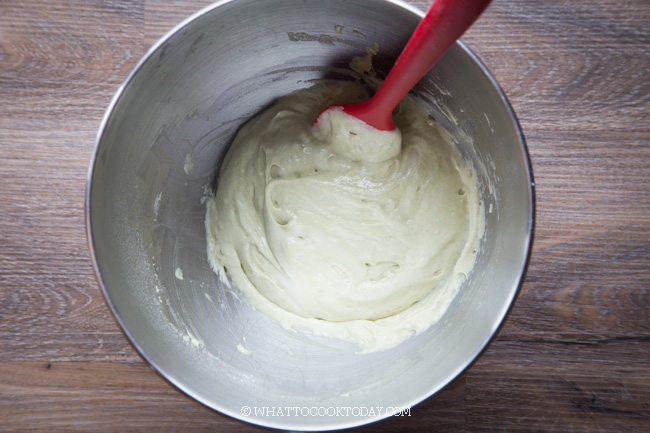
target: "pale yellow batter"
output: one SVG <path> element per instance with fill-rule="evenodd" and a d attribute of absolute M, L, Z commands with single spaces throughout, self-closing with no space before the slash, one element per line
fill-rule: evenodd
<path fill-rule="evenodd" d="M 215 195 L 208 200 L 206 220 L 210 265 L 223 277 L 226 271 L 252 305 L 284 326 L 357 343 L 364 352 L 388 348 L 429 327 L 442 316 L 473 266 L 484 228 L 484 214 L 474 169 L 464 161 L 445 133 L 417 103 L 405 99 L 394 118 L 399 131 L 379 132 L 340 111 L 330 111 L 312 128 L 312 122 L 324 106 L 368 98 L 359 85 L 345 82 L 326 82 L 283 98 L 242 127 L 225 158 Z"/>

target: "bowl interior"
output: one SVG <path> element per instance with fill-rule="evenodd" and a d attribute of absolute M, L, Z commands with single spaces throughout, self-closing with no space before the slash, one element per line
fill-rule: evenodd
<path fill-rule="evenodd" d="M 271 427 L 310 430 L 342 428 L 362 424 L 388 416 L 391 410 L 414 405 L 450 382 L 478 355 L 501 323 L 516 294 L 527 260 L 532 227 L 532 182 L 524 142 L 511 109 L 491 77 L 463 44 L 456 44 L 414 90 L 414 94 L 428 104 L 433 114 L 455 137 L 464 156 L 473 161 L 478 168 L 487 219 L 486 232 L 475 268 L 442 320 L 424 332 L 387 351 L 359 355 L 353 345 L 286 330 L 252 308 L 234 287 L 222 284 L 210 268 L 206 256 L 204 196 L 237 129 L 248 118 L 280 96 L 311 85 L 309 81 L 324 78 L 350 79 L 349 61 L 377 43 L 379 50 L 372 63 L 380 77 L 385 75 L 419 20 L 422 13 L 402 3 L 372 0 L 241 0 L 219 3 L 187 20 L 164 38 L 141 61 L 122 86 L 108 110 L 99 133 L 89 175 L 87 198 L 88 233 L 97 273 L 108 302 L 129 338 L 142 355 L 171 382 L 199 401 L 231 416 Z M 381 412 L 365 410 L 311 413 L 285 417 L 241 413 L 243 407 L 385 408 Z"/>

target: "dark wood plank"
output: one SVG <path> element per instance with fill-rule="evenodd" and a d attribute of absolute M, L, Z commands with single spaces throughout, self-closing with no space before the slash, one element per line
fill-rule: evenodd
<path fill-rule="evenodd" d="M 648 375 L 647 362 L 650 357 L 650 341 L 618 339 L 589 342 L 541 342 L 526 340 L 496 342 L 466 376 L 467 431 L 496 431 L 503 432 L 536 431 L 563 432 L 573 431 L 596 432 L 648 431 L 650 427 L 650 406 L 648 402 Z"/>
<path fill-rule="evenodd" d="M 142 54 L 142 31 L 144 16 L 143 0 L 111 0 L 103 2 L 78 0 L 49 2 L 45 4 L 35 1 L 3 1 L 0 17 L 2 40 L 0 79 L 4 87 L 8 82 L 19 83 L 29 83 L 30 87 L 44 83 L 56 83 L 72 87 L 79 82 L 110 83 L 119 84 Z"/>
<path fill-rule="evenodd" d="M 99 362 L 1 362 L 0 367 L 0 432 L 6 425 L 20 431 L 43 431 L 62 432 L 73 431 L 96 432 L 180 431 L 213 430 L 235 432 L 260 431 L 256 428 L 211 410 L 172 388 L 169 384 L 154 374 L 144 363 L 132 364 L 122 364 Z"/>
<path fill-rule="evenodd" d="M 626 0 L 623 13 L 621 2 L 610 0 L 579 2 L 556 0 L 541 2 L 527 1 L 517 2 L 496 0 L 491 4 L 488 11 L 463 38 L 479 55 L 499 81 L 511 100 L 526 130 L 542 128 L 554 131 L 563 130 L 569 136 L 578 131 L 619 131 L 632 130 L 649 132 L 646 118 L 650 97 L 650 84 L 645 77 L 650 64 L 650 36 L 646 30 L 649 15 L 648 4 L 643 0 Z"/>
<path fill-rule="evenodd" d="M 0 86 L 4 101 L 0 113 L 0 254 L 0 361 L 41 360 L 105 360 L 140 362 L 107 310 L 99 291 L 89 261 L 84 226 L 83 198 L 88 160 L 96 132 L 103 113 L 117 87 L 142 53 L 144 5 L 140 1 L 85 2 L 52 2 L 46 6 L 38 2 L 4 2 L 0 16 Z"/>
<path fill-rule="evenodd" d="M 533 162 L 537 197 L 537 224 L 533 258 L 524 287 L 514 309 L 496 342 L 466 375 L 467 431 L 647 431 L 650 427 L 648 390 L 650 386 L 650 325 L 647 320 L 650 309 L 650 196 L 646 181 L 650 175 L 649 81 L 645 77 L 650 66 L 650 47 L 645 29 L 650 14 L 647 2 L 629 1 L 622 15 L 619 2 L 497 2 L 464 38 L 482 58 L 506 91 L 517 112 L 525 132 Z"/>

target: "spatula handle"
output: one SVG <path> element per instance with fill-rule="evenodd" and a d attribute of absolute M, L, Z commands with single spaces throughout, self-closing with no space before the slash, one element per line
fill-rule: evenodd
<path fill-rule="evenodd" d="M 380 104 L 390 113 L 401 100 L 454 43 L 472 24 L 486 8 L 492 0 L 434 0 L 424 17 L 416 29 L 385 80 L 372 99 L 374 104 Z"/>

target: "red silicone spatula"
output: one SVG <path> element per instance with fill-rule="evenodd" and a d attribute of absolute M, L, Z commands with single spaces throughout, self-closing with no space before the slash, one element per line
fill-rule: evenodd
<path fill-rule="evenodd" d="M 416 29 L 383 83 L 371 99 L 362 102 L 339 105 L 335 107 L 342 107 L 344 112 L 360 119 L 369 125 L 379 130 L 390 131 L 395 129 L 392 117 L 392 112 L 397 105 L 410 90 L 426 73 L 435 63 L 471 25 L 487 7 L 491 0 L 434 0 L 424 17 Z M 334 107 L 326 107 L 319 116 L 325 111 Z"/>

